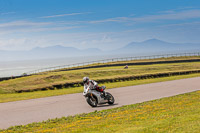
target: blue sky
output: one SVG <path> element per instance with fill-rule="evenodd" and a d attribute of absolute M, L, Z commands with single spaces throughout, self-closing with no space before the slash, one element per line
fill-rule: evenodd
<path fill-rule="evenodd" d="M 164 41 L 185 43 L 189 42 L 196 43 L 200 42 L 200 0 L 120 0 L 0 0 L 0 50 L 28 50 L 37 47 L 44 47 L 56 45 L 60 45 L 82 49 L 91 48 L 99 48 L 103 50 L 117 49 L 131 42 L 138 42 L 153 38 L 159 39 Z"/>

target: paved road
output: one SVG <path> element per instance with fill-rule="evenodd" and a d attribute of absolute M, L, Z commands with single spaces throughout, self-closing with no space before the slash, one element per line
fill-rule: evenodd
<path fill-rule="evenodd" d="M 92 112 L 96 110 L 102 110 L 106 109 L 113 108 L 125 105 L 138 103 L 155 99 L 158 99 L 163 97 L 167 97 L 179 94 L 200 90 L 200 77 L 186 79 L 155 83 L 143 85 L 134 86 L 117 88 L 108 90 L 115 98 L 116 104 L 112 106 L 108 106 L 106 105 L 94 108 L 91 108 L 86 102 L 84 98 L 81 93 L 58 96 L 51 97 L 20 101 L 4 103 L 0 103 L 0 129 L 4 129 L 16 125 L 22 125 L 34 122 L 40 122 L 46 120 L 50 118 L 60 118 L 60 117 L 84 113 Z"/>

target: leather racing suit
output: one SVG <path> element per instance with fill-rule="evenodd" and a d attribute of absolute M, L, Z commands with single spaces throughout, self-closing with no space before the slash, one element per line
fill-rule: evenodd
<path fill-rule="evenodd" d="M 86 93 L 87 88 L 89 87 L 90 89 L 94 89 L 98 91 L 103 93 L 103 94 L 105 98 L 105 93 L 104 89 L 103 89 L 100 87 L 99 87 L 97 82 L 93 80 L 89 80 L 89 82 L 85 83 L 84 86 L 84 90 L 83 95 L 87 94 Z"/>

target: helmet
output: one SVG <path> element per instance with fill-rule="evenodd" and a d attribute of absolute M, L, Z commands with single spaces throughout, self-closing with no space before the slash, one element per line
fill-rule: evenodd
<path fill-rule="evenodd" d="M 83 82 L 84 84 L 88 82 L 89 80 L 89 78 L 88 77 L 84 77 L 83 80 Z"/>

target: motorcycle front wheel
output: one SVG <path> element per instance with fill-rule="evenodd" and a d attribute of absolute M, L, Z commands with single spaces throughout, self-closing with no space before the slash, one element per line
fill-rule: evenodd
<path fill-rule="evenodd" d="M 97 107 L 97 103 L 98 105 L 97 100 L 96 98 L 88 97 L 87 96 L 86 100 L 89 105 L 93 107 Z"/>
<path fill-rule="evenodd" d="M 108 99 L 108 104 L 111 104 L 109 105 L 114 104 L 115 100 L 113 96 L 111 96 L 113 95 L 108 92 L 106 92 Z"/>

